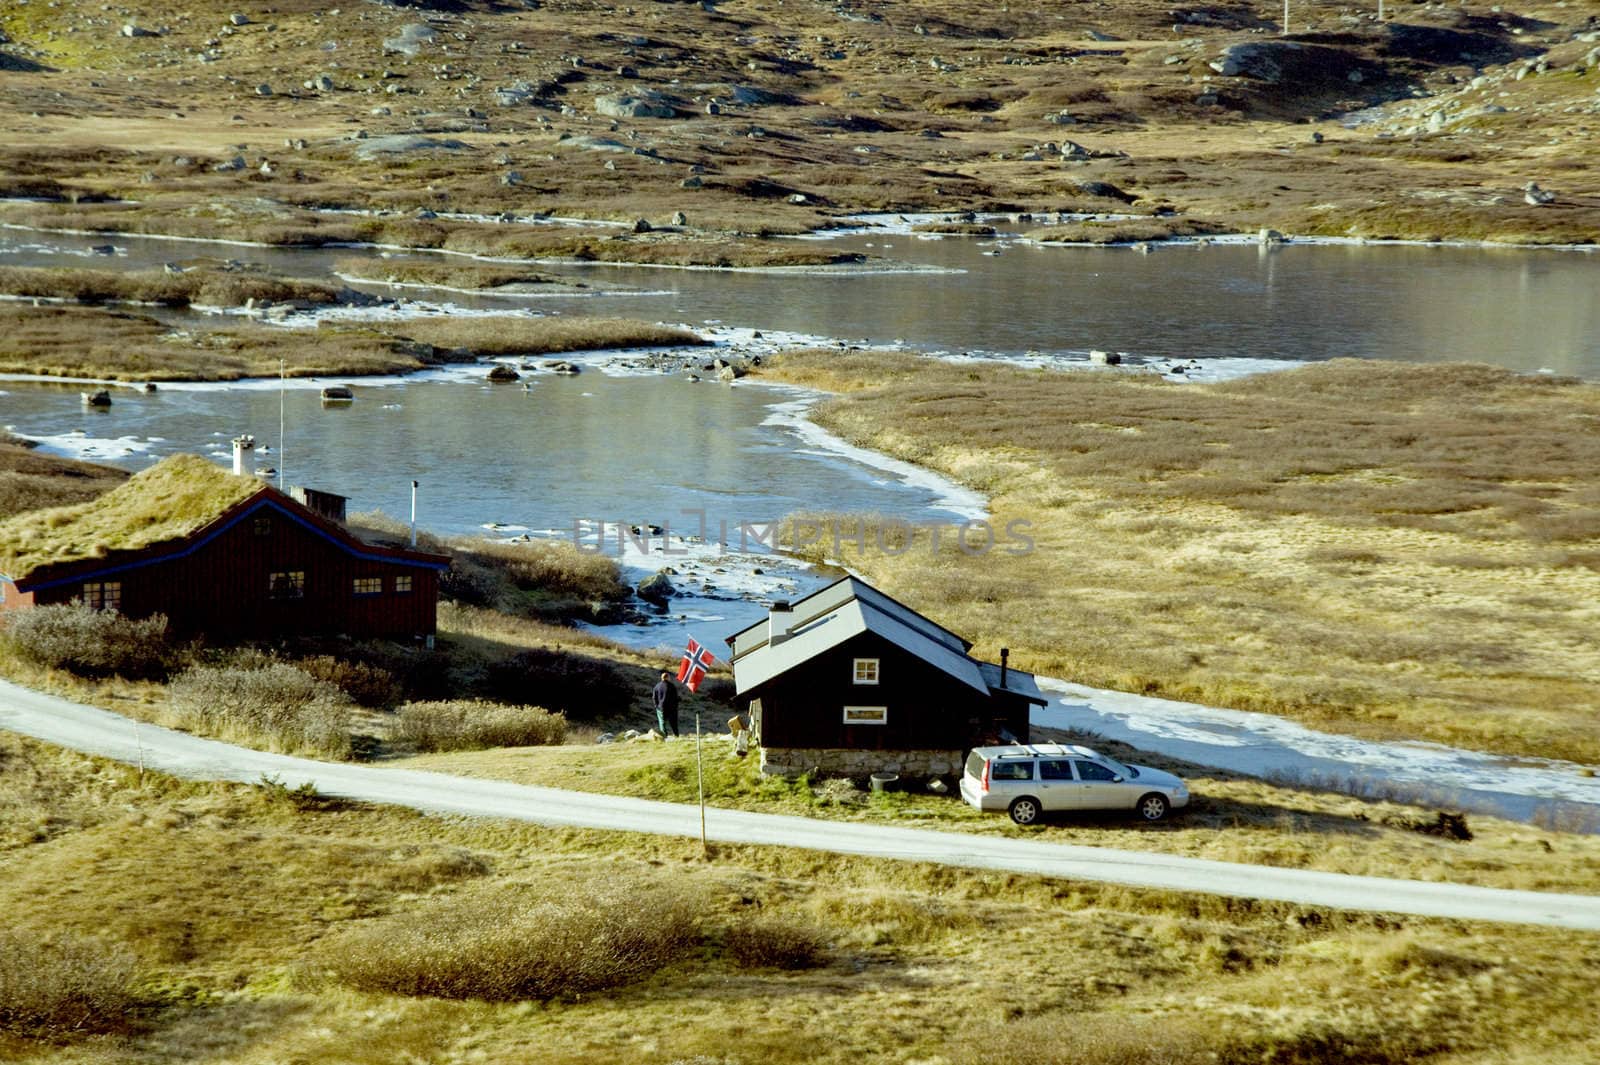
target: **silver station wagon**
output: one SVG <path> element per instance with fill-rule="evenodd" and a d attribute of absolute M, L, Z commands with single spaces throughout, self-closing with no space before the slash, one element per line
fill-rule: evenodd
<path fill-rule="evenodd" d="M 1039 744 L 982 747 L 971 750 L 960 786 L 963 800 L 982 811 L 1006 811 L 1018 825 L 1033 824 L 1043 812 L 1086 810 L 1131 810 L 1144 820 L 1154 822 L 1165 818 L 1169 811 L 1187 806 L 1191 797 L 1183 781 L 1170 773 L 1144 766 L 1126 765 L 1082 745 Z"/>

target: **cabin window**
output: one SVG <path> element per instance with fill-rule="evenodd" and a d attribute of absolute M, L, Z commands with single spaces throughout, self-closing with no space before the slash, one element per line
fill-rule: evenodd
<path fill-rule="evenodd" d="M 302 599 L 305 594 L 305 571 L 280 571 L 269 574 L 269 597 L 273 599 Z"/>
<path fill-rule="evenodd" d="M 256 517 L 253 523 L 253 531 L 255 536 L 260 537 L 270 536 L 272 530 L 272 523 L 270 518 L 266 517 Z"/>
<path fill-rule="evenodd" d="M 853 663 L 853 683 L 860 685 L 875 685 L 879 683 L 879 666 L 880 660 L 876 658 L 854 658 Z"/>
<path fill-rule="evenodd" d="M 121 603 L 121 582 L 84 582 L 82 593 L 82 601 L 93 609 L 119 610 Z"/>
<path fill-rule="evenodd" d="M 394 592 L 398 594 L 405 594 L 412 592 L 412 584 L 413 578 L 409 575 L 402 575 L 394 577 Z"/>
<path fill-rule="evenodd" d="M 843 711 L 843 723 L 854 725 L 886 725 L 887 708 L 883 706 L 844 706 Z"/>
<path fill-rule="evenodd" d="M 378 577 L 353 578 L 353 594 L 357 596 L 366 596 L 382 594 L 383 589 L 383 579 Z"/>

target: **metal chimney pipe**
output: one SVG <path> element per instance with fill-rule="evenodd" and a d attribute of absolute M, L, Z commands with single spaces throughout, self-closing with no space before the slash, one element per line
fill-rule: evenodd
<path fill-rule="evenodd" d="M 417 541 L 416 525 L 417 521 L 417 492 L 419 485 L 418 480 L 411 480 L 411 515 L 409 545 L 414 548 Z"/>
<path fill-rule="evenodd" d="M 1003 690 L 1006 686 L 1008 672 L 1009 648 L 1002 647 L 1000 651 L 1000 686 Z"/>

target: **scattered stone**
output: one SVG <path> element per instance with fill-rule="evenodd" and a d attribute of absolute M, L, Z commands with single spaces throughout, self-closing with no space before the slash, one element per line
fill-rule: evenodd
<path fill-rule="evenodd" d="M 631 231 L 638 234 L 648 233 L 653 230 L 652 225 L 645 219 L 636 219 Z"/>
<path fill-rule="evenodd" d="M 233 13 L 228 16 L 228 22 L 231 26 L 240 27 L 250 24 L 248 17 L 241 13 Z"/>
<path fill-rule="evenodd" d="M 1095 349 L 1090 351 L 1089 356 L 1091 363 L 1101 365 L 1120 365 L 1122 361 L 1120 353 L 1111 352 Z"/>
<path fill-rule="evenodd" d="M 680 227 L 687 226 L 688 222 L 686 214 L 681 211 L 673 213 L 672 220 L 672 225 Z"/>
<path fill-rule="evenodd" d="M 1525 201 L 1528 205 L 1535 206 L 1547 205 L 1556 199 L 1556 194 L 1548 190 L 1544 190 L 1535 182 L 1530 181 L 1523 188 Z"/>
<path fill-rule="evenodd" d="M 691 175 L 680 182 L 680 187 L 686 189 L 697 189 L 702 187 L 703 182 L 700 177 Z"/>
<path fill-rule="evenodd" d="M 787 197 L 787 202 L 794 205 L 803 205 L 808 203 L 809 199 L 805 194 L 796 192 Z"/>
<path fill-rule="evenodd" d="M 1262 245 L 1273 245 L 1283 243 L 1285 239 L 1284 235 L 1275 229 L 1263 228 L 1258 231 L 1258 243 Z"/>
<path fill-rule="evenodd" d="M 498 383 L 508 383 L 520 380 L 520 376 L 517 371 L 508 365 L 498 364 L 491 369 L 487 375 L 487 381 Z"/>
<path fill-rule="evenodd" d="M 525 180 L 523 175 L 520 171 L 514 170 L 510 170 L 500 176 L 499 181 L 502 186 L 510 187 L 514 187 L 522 184 Z"/>
<path fill-rule="evenodd" d="M 557 374 L 571 376 L 579 374 L 581 369 L 577 364 L 563 360 L 553 360 L 542 363 L 543 368 Z"/>
<path fill-rule="evenodd" d="M 138 38 L 153 37 L 160 36 L 158 32 L 141 27 L 134 23 L 128 23 L 123 25 L 120 32 L 122 37 L 127 38 Z"/>
<path fill-rule="evenodd" d="M 270 97 L 274 94 L 270 84 L 263 83 L 256 86 L 255 93 L 259 97 Z"/>
<path fill-rule="evenodd" d="M 245 169 L 247 165 L 245 158 L 241 155 L 237 155 L 231 159 L 213 166 L 213 171 L 222 172 L 239 171 Z"/>

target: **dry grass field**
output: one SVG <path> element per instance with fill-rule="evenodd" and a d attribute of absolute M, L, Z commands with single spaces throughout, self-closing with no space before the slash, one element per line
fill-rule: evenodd
<path fill-rule="evenodd" d="M 342 803 L 266 782 L 256 787 L 182 783 L 0 734 L 0 902 L 8 916 L 0 952 L 0 1057 L 22 1063 L 312 1062 L 567 1063 L 613 1060 L 739 1065 L 876 1061 L 977 1065 L 986 1061 L 1172 1063 L 1591 1063 L 1597 975 L 1592 936 L 1337 912 L 1143 891 L 768 848 L 719 846 L 705 859 L 692 841 L 436 817 Z"/>
<path fill-rule="evenodd" d="M 764 373 L 849 394 L 818 409 L 817 420 L 852 441 L 930 466 L 990 495 L 997 545 L 984 553 L 984 536 L 930 538 L 845 515 L 837 549 L 829 532 L 809 552 L 838 559 L 977 643 L 991 659 L 1006 644 L 1020 667 L 1111 688 L 1284 714 L 1319 728 L 1377 737 L 1421 738 L 1486 750 L 1600 762 L 1600 650 L 1593 637 L 1600 600 L 1600 388 L 1574 381 L 1473 366 L 1416 366 L 1343 360 L 1216 385 L 1176 384 L 1138 373 L 1059 373 L 951 364 L 893 354 L 791 354 Z M 1001 535 L 1013 521 L 1033 543 Z"/>
<path fill-rule="evenodd" d="M 118 485 L 128 477 L 126 471 L 84 462 L 39 454 L 18 438 L 0 432 L 0 520 L 31 510 L 82 503 L 95 498 Z"/>

